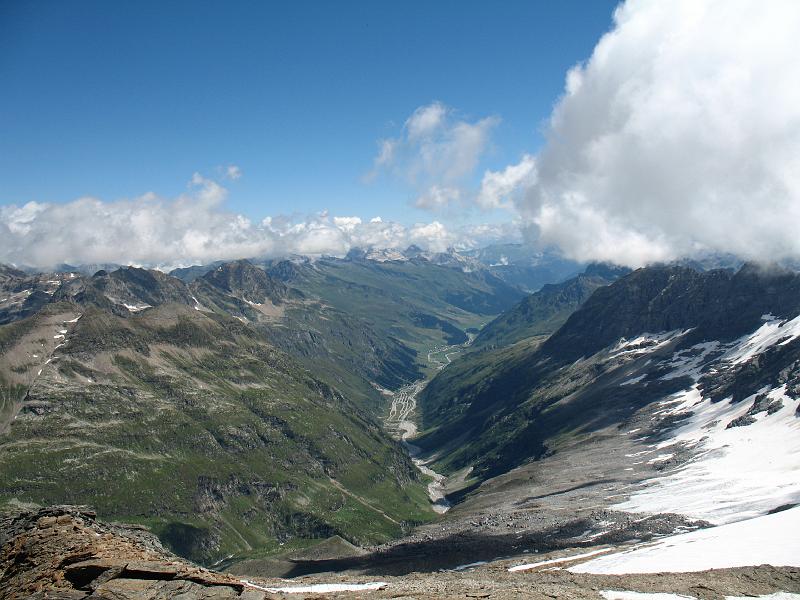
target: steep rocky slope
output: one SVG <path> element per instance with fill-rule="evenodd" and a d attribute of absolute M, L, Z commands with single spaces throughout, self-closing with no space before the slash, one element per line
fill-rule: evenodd
<path fill-rule="evenodd" d="M 585 567 L 607 573 L 611 564 L 633 564 L 648 552 L 667 560 L 667 547 L 684 547 L 680 533 L 691 527 L 717 525 L 695 548 L 710 546 L 704 556 L 722 556 L 724 565 L 747 564 L 761 551 L 761 561 L 779 565 L 769 551 L 793 558 L 800 550 L 790 531 L 799 514 L 800 488 L 800 274 L 748 265 L 737 271 L 699 272 L 683 267 L 655 267 L 639 270 L 597 291 L 552 336 L 492 351 L 495 360 L 478 364 L 469 354 L 438 375 L 420 396 L 426 430 L 416 442 L 434 454 L 434 469 L 451 473 L 449 499 L 456 504 L 437 528 L 422 527 L 418 534 L 450 543 L 464 533 L 496 539 L 510 526 L 516 533 L 493 552 L 471 551 L 472 560 L 487 560 L 519 548 L 557 541 L 579 547 L 675 534 L 662 545 Z"/>
<path fill-rule="evenodd" d="M 57 506 L 38 510 L 7 513 L 0 518 L 0 597 L 9 599 L 36 598 L 61 598 L 75 600 L 86 597 L 101 598 L 166 598 L 181 595 L 186 598 L 247 598 L 244 584 L 236 578 L 212 572 L 182 560 L 167 551 L 156 537 L 139 527 L 99 522 L 94 511 L 86 507 Z"/>
<path fill-rule="evenodd" d="M 582 273 L 564 282 L 544 285 L 541 289 L 525 298 L 482 328 L 472 344 L 473 349 L 494 348 L 504 347 L 532 337 L 550 335 L 560 327 L 574 311 L 582 305 L 597 288 L 607 285 L 630 271 L 628 269 L 598 264 L 592 264 Z"/>
<path fill-rule="evenodd" d="M 659 368 L 648 351 L 689 352 L 698 344 L 712 341 L 724 346 L 760 328 L 767 313 L 776 319 L 790 320 L 800 313 L 800 276 L 792 272 L 764 271 L 748 265 L 735 274 L 729 271 L 699 272 L 683 267 L 653 267 L 637 271 L 608 286 L 599 288 L 543 345 L 531 344 L 508 349 L 476 378 L 465 377 L 465 366 L 476 368 L 473 361 L 444 372 L 430 383 L 421 397 L 425 427 L 429 430 L 422 443 L 429 448 L 459 448 L 445 454 L 444 462 L 458 468 L 472 465 L 478 473 L 498 474 L 531 458 L 539 457 L 551 451 L 557 438 L 624 421 L 638 409 L 688 387 L 686 377 L 661 378 L 648 375 Z M 614 350 L 620 340 L 633 340 L 642 336 L 644 353 Z M 793 364 L 792 344 L 783 345 L 779 362 L 785 369 Z M 651 380 L 647 386 L 619 385 L 624 381 L 638 376 L 647 361 L 643 374 Z M 713 356 L 702 367 L 711 375 Z M 630 366 L 628 362 L 647 353 L 647 358 Z M 466 435 L 472 443 L 460 446 L 458 440 Z M 757 388 L 756 382 L 746 390 L 753 394 Z M 762 386 L 767 379 L 753 378 Z M 719 392 L 713 397 L 720 400 L 725 393 Z"/>
<path fill-rule="evenodd" d="M 12 322 L 33 315 L 49 302 L 61 285 L 77 277 L 76 273 L 69 272 L 40 274 L 29 274 L 9 266 L 0 264 L 0 325 Z"/>

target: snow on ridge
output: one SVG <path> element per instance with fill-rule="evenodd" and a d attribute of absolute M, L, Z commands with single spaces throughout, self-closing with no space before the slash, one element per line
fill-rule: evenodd
<path fill-rule="evenodd" d="M 610 354 L 613 357 L 624 355 L 632 355 L 648 353 L 652 352 L 662 347 L 674 339 L 688 333 L 691 329 L 684 330 L 675 330 L 657 333 L 645 332 L 635 338 L 629 339 L 623 338 L 611 349 Z"/>
<path fill-rule="evenodd" d="M 800 529 L 800 506 L 784 511 L 751 519 L 662 538 L 654 543 L 637 547 L 629 550 L 593 559 L 566 569 L 574 573 L 615 574 L 674 572 L 696 572 L 711 569 L 750 566 L 765 564 L 776 566 L 800 566 L 800 538 L 797 534 Z"/>
<path fill-rule="evenodd" d="M 763 352 L 771 346 L 787 344 L 800 336 L 800 315 L 790 320 L 780 320 L 768 315 L 763 315 L 762 319 L 767 321 L 753 333 L 737 340 L 734 347 L 723 356 L 722 360 L 732 364 L 740 364 Z M 772 317 L 767 319 L 764 317 Z"/>
<path fill-rule="evenodd" d="M 696 454 L 680 466 L 643 482 L 643 488 L 633 493 L 627 500 L 612 507 L 617 510 L 641 513 L 673 512 L 719 524 L 757 517 L 779 506 L 800 502 L 800 418 L 794 416 L 799 402 L 785 395 L 785 386 L 764 391 L 770 400 L 780 400 L 784 406 L 774 414 L 759 413 L 754 423 L 744 426 L 728 428 L 730 422 L 743 415 L 751 408 L 755 395 L 735 404 L 728 401 L 713 402 L 703 397 L 696 385 L 661 402 L 664 407 L 659 413 L 671 416 L 686 414 L 686 418 L 668 439 L 656 445 L 654 449 L 674 454 L 681 448 L 689 448 Z"/>
<path fill-rule="evenodd" d="M 672 358 L 665 366 L 669 367 L 673 370 L 659 378 L 662 380 L 669 380 L 684 377 L 689 377 L 696 381 L 700 378 L 702 370 L 710 355 L 721 347 L 718 341 L 698 343 L 687 349 L 682 350 L 675 353 Z"/>
<path fill-rule="evenodd" d="M 399 261 L 407 261 L 408 259 L 403 253 L 395 249 L 388 248 L 379 250 L 375 249 L 370 249 L 367 253 L 365 257 L 367 260 L 371 260 L 376 262 Z"/>
<path fill-rule="evenodd" d="M 151 305 L 143 303 L 137 305 L 133 305 L 122 302 L 121 304 L 130 312 L 134 313 L 139 312 L 152 307 Z"/>

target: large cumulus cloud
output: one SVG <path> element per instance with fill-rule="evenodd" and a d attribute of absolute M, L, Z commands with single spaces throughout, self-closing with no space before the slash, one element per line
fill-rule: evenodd
<path fill-rule="evenodd" d="M 772 260 L 800 256 L 800 2 L 793 0 L 670 0 L 628 0 L 615 11 L 613 29 L 600 39 L 588 61 L 568 72 L 566 87 L 545 128 L 546 142 L 540 154 L 504 171 L 486 174 L 482 196 L 486 204 L 497 205 L 509 197 L 542 243 L 555 243 L 573 258 L 609 260 L 634 266 L 708 251 L 729 252 L 748 258 Z"/>

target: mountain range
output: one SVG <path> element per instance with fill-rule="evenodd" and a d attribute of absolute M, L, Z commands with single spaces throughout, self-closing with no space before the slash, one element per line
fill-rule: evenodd
<path fill-rule="evenodd" d="M 388 541 L 416 523 L 432 519 L 422 477 L 401 445 L 380 426 L 386 406 L 385 392 L 420 378 L 429 365 L 417 356 L 422 348 L 466 340 L 464 331 L 517 302 L 523 293 L 487 272 L 465 272 L 421 259 L 392 263 L 367 260 L 319 259 L 257 266 L 245 260 L 216 265 L 187 281 L 156 271 L 127 266 L 86 276 L 75 272 L 31 275 L 9 267 L 2 270 L 0 314 L 7 324 L 0 329 L 3 453 L 0 463 L 0 487 L 4 503 L 89 503 L 106 517 L 147 525 L 177 552 L 206 563 L 234 554 L 264 553 L 337 535 L 361 544 Z"/>
<path fill-rule="evenodd" d="M 338 571 L 399 573 L 509 560 L 532 548 L 544 553 L 586 548 L 626 549 L 612 558 L 586 560 L 575 569 L 606 574 L 637 558 L 634 543 L 666 537 L 665 548 L 708 529 L 729 545 L 728 529 L 746 521 L 756 531 L 791 521 L 800 509 L 800 437 L 800 274 L 785 267 L 745 264 L 737 268 L 709 268 L 696 264 L 655 265 L 635 270 L 600 264 L 575 267 L 540 257 L 519 258 L 510 246 L 476 253 L 354 250 L 347 256 L 235 261 L 163 272 L 133 267 L 43 274 L 0 268 L 0 445 L 0 501 L 8 511 L 65 503 L 91 505 L 103 518 L 146 526 L 173 552 L 205 564 L 222 564 L 241 576 Z M 535 291 L 519 282 L 522 271 L 534 282 L 535 260 L 543 260 Z M 792 540 L 775 534 L 773 548 L 792 549 Z"/>

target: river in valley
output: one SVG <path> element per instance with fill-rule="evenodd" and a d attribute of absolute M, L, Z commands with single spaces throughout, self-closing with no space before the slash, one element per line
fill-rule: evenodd
<path fill-rule="evenodd" d="M 393 392 L 383 390 L 384 393 L 391 396 L 391 403 L 388 415 L 385 420 L 385 426 L 391 432 L 393 436 L 402 441 L 416 467 L 424 474 L 432 478 L 428 486 L 428 494 L 433 506 L 434 511 L 440 514 L 447 512 L 451 506 L 445 496 L 445 489 L 446 477 L 434 471 L 429 465 L 433 462 L 432 458 L 424 459 L 420 458 L 422 450 L 411 442 L 417 434 L 417 426 L 415 422 L 417 401 L 417 397 L 427 384 L 430 378 L 425 378 L 413 382 Z M 436 373 L 449 365 L 452 357 L 462 352 L 474 340 L 474 335 L 469 334 L 469 340 L 463 344 L 435 347 L 426 353 L 428 362 L 436 367 Z"/>

